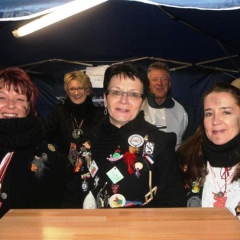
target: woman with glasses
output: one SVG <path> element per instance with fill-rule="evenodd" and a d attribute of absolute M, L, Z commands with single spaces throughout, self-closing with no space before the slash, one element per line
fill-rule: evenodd
<path fill-rule="evenodd" d="M 173 207 L 186 206 L 183 184 L 181 180 L 181 172 L 175 157 L 176 134 L 161 132 L 153 125 L 144 120 L 144 112 L 140 110 L 148 90 L 148 79 L 144 70 L 131 62 L 110 66 L 105 73 L 103 86 L 104 94 L 104 106 L 109 115 L 103 118 L 99 124 L 91 146 L 92 160 L 89 168 L 91 176 L 94 180 L 95 187 L 92 191 L 98 208 L 131 207 Z M 84 202 L 88 208 L 88 202 L 92 195 L 90 192 Z"/>
<path fill-rule="evenodd" d="M 64 87 L 67 97 L 64 103 L 55 106 L 50 116 L 45 120 L 45 127 L 47 139 L 55 144 L 59 149 L 68 159 L 67 163 L 69 174 L 69 179 L 67 189 L 63 203 L 63 207 L 81 207 L 83 198 L 84 198 L 90 184 L 87 166 L 87 157 L 82 155 L 86 154 L 90 144 L 93 132 L 97 124 L 103 115 L 103 109 L 94 106 L 91 96 L 92 88 L 91 82 L 89 76 L 80 71 L 74 71 L 65 74 L 64 79 Z M 77 199 L 72 199 L 72 191 L 76 190 L 71 188 L 72 184 L 77 179 L 81 179 L 76 183 L 80 185 L 77 189 Z"/>

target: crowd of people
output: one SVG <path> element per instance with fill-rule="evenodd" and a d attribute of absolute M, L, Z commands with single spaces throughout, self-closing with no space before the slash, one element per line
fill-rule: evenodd
<path fill-rule="evenodd" d="M 63 104 L 56 105 L 49 116 L 43 121 L 37 116 L 35 107 L 38 91 L 27 73 L 20 68 L 12 67 L 0 70 L 0 156 L 0 218 L 11 208 L 105 208 L 128 207 L 140 208 L 145 207 L 226 207 L 236 216 L 240 216 L 240 89 L 234 84 L 219 83 L 207 90 L 203 97 L 203 119 L 195 132 L 191 129 L 192 117 L 186 107 L 174 99 L 171 93 L 171 84 L 170 71 L 165 63 L 157 62 L 150 65 L 147 72 L 139 66 L 130 62 L 108 66 L 104 75 L 103 90 L 104 108 L 95 107 L 92 100 L 92 86 L 89 76 L 81 71 L 75 71 L 64 74 L 64 89 L 67 97 Z"/>

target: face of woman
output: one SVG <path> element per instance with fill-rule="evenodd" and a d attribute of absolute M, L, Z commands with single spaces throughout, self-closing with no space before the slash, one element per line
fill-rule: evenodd
<path fill-rule="evenodd" d="M 227 143 L 237 135 L 239 134 L 240 130 L 240 107 L 236 103 L 236 101 L 233 96 L 229 93 L 223 92 L 219 93 L 215 92 L 211 92 L 205 99 L 204 104 L 204 122 L 205 130 L 206 134 L 210 141 L 217 145 L 221 145 Z"/>
<path fill-rule="evenodd" d="M 68 83 L 67 90 L 66 88 L 68 96 L 73 103 L 76 104 L 82 104 L 85 100 L 88 94 L 88 91 L 76 80 L 72 80 Z"/>
<path fill-rule="evenodd" d="M 139 112 L 141 108 L 143 101 L 142 97 L 143 89 L 143 85 L 141 81 L 136 77 L 134 81 L 128 77 L 124 78 L 118 75 L 119 76 L 113 76 L 108 87 L 109 93 L 108 95 L 104 95 L 104 106 L 107 107 L 110 118 L 110 122 L 114 125 L 119 128 L 135 118 Z"/>
<path fill-rule="evenodd" d="M 5 118 L 22 118 L 27 116 L 29 112 L 29 108 L 30 104 L 27 100 L 27 96 L 22 94 L 21 95 L 21 90 L 19 93 L 15 92 L 12 85 L 11 86 L 9 90 L 7 90 L 6 86 L 0 87 L 0 119 Z"/>

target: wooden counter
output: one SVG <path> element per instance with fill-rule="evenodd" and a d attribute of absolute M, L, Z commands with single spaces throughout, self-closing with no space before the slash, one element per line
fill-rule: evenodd
<path fill-rule="evenodd" d="M 167 240 L 240 240 L 240 221 L 231 214 L 227 209 L 207 208 L 168 208 L 163 209 L 99 209 L 93 210 L 71 209 L 61 209 L 37 210 L 33 209 L 27 210 L 10 210 L 0 221 L 0 240 L 12 239 L 17 240 L 22 239 L 63 240 L 73 239 L 76 240 L 84 240 L 82 239 L 95 240 L 104 239 L 104 240 L 127 239 L 143 240 L 141 239 Z"/>

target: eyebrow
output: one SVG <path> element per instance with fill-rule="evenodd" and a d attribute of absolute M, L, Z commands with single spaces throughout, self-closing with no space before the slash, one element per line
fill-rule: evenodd
<path fill-rule="evenodd" d="M 219 108 L 224 110 L 227 109 L 234 109 L 231 107 L 221 107 Z M 204 109 L 204 111 L 211 111 L 212 110 L 213 112 L 213 109 L 211 108 L 206 108 L 208 109 Z"/>
<path fill-rule="evenodd" d="M 122 91 L 123 91 L 120 87 L 116 86 L 111 86 L 113 87 L 109 88 L 109 90 Z M 136 89 L 131 89 L 127 92 L 136 91 L 142 92 L 140 90 Z M 118 88 L 116 89 L 111 89 L 113 88 Z"/>

